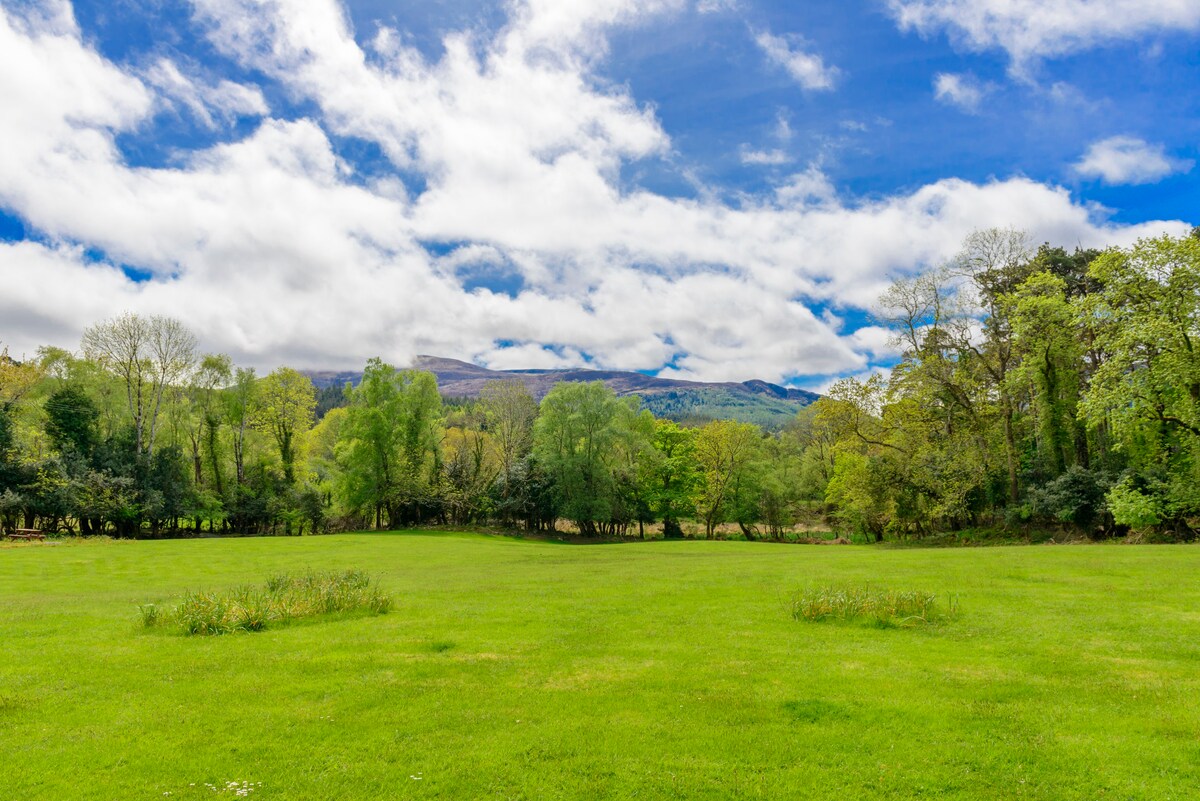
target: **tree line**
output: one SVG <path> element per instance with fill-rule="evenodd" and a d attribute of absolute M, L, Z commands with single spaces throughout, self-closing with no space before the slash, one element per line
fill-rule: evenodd
<path fill-rule="evenodd" d="M 1078 530 L 1100 536 L 1137 532 L 1192 539 L 1200 519 L 1200 228 L 1189 236 L 1146 239 L 1128 248 L 1068 251 L 1047 245 L 1032 249 L 1025 234 L 1009 230 L 980 231 L 968 238 L 960 255 L 940 269 L 894 283 L 879 301 L 878 317 L 891 331 L 901 355 L 889 377 L 840 381 L 818 405 L 815 423 L 828 441 L 826 500 L 839 523 L 876 539 L 917 537 L 968 526 Z"/>
<path fill-rule="evenodd" d="M 538 403 L 520 381 L 491 381 L 477 399 L 446 404 L 432 375 L 370 360 L 358 385 L 318 392 L 306 375 L 285 367 L 262 376 L 221 354 L 201 354 L 195 338 L 179 320 L 127 314 L 86 329 L 78 353 L 49 347 L 22 362 L 0 352 L 0 526 L 134 537 L 207 533 L 282 534 L 430 524 L 488 524 L 550 532 L 566 520 L 582 536 L 737 536 L 749 539 L 788 539 L 796 523 L 818 512 L 839 530 L 877 540 L 919 538 L 964 527 L 1066 529 L 1107 536 L 1131 530 L 1192 539 L 1200 511 L 1200 235 L 1158 238 L 1104 251 L 1032 246 L 1021 232 L 989 230 L 969 236 L 960 255 L 942 268 L 895 282 L 880 300 L 875 316 L 891 333 L 899 358 L 890 375 L 842 380 L 779 432 L 729 420 L 681 425 L 641 410 L 637 397 L 619 398 L 601 382 L 561 382 Z"/>
<path fill-rule="evenodd" d="M 158 537 L 207 533 L 284 534 L 430 524 L 489 524 L 552 532 L 566 520 L 583 537 L 647 535 L 683 536 L 685 521 L 712 538 L 728 523 L 747 539 L 779 537 L 796 520 L 803 498 L 817 498 L 821 488 L 800 483 L 802 443 L 795 426 L 774 437 L 749 424 L 717 420 L 696 428 L 654 418 L 635 397 L 619 398 L 601 382 L 560 383 L 539 404 L 519 381 L 492 381 L 476 399 L 446 405 L 432 373 L 397 368 L 376 358 L 367 363 L 359 385 L 318 392 L 306 375 L 285 366 L 262 377 L 221 354 L 199 354 L 195 337 L 177 320 L 128 314 L 87 328 L 77 354 L 49 346 L 25 362 L 0 354 L 0 526 L 132 537 Z"/>

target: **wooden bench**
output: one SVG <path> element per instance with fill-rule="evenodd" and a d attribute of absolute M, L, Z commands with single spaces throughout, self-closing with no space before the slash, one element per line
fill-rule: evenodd
<path fill-rule="evenodd" d="M 45 540 L 45 534 L 39 530 L 33 529 L 25 529 L 17 528 L 9 531 L 7 535 L 12 540 L 21 539 L 29 541 L 36 540 Z"/>

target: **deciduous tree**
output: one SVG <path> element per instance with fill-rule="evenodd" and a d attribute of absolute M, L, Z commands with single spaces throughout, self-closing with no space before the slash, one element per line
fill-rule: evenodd
<path fill-rule="evenodd" d="M 285 481 L 289 486 L 295 483 L 296 450 L 302 436 L 311 428 L 316 401 L 314 388 L 310 379 L 294 369 L 283 367 L 274 371 L 259 382 L 253 397 L 250 420 L 255 427 L 269 434 L 277 446 Z"/>
<path fill-rule="evenodd" d="M 153 452 L 164 395 L 169 387 L 181 384 L 195 364 L 196 338 L 177 320 L 161 316 L 144 317 L 126 312 L 119 317 L 87 328 L 84 333 L 82 343 L 85 356 L 98 362 L 122 380 L 135 435 L 135 450 L 150 456 Z"/>

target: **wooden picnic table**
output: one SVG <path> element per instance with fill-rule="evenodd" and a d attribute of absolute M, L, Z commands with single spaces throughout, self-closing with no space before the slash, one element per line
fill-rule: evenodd
<path fill-rule="evenodd" d="M 7 535 L 9 539 L 40 540 L 45 540 L 45 536 L 42 531 L 35 529 L 30 529 L 16 528 L 10 530 Z"/>

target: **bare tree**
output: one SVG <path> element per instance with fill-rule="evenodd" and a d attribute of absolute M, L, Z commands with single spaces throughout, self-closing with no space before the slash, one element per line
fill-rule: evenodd
<path fill-rule="evenodd" d="M 514 465 L 530 451 L 533 441 L 533 427 L 538 411 L 537 403 L 523 383 L 515 379 L 488 381 L 481 391 L 480 396 L 487 420 L 488 429 L 495 441 L 499 454 L 503 475 L 509 478 L 512 474 Z"/>
<path fill-rule="evenodd" d="M 167 388 L 184 382 L 196 364 L 196 338 L 183 324 L 174 319 L 161 316 L 144 317 L 127 312 L 116 318 L 92 326 L 84 331 L 82 345 L 85 355 L 101 364 L 124 382 L 128 406 L 133 423 L 136 452 L 152 455 L 157 431 L 163 396 Z"/>

